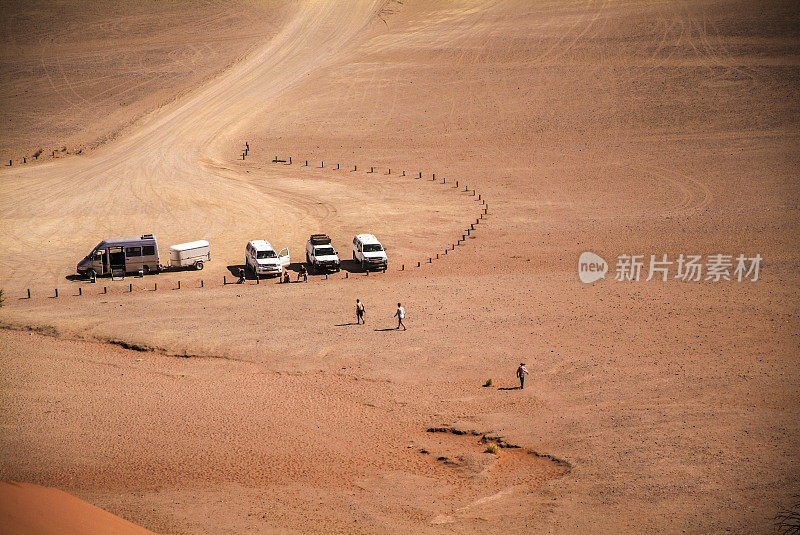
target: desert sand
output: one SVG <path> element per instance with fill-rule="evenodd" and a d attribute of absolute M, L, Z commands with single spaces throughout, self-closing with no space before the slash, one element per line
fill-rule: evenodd
<path fill-rule="evenodd" d="M 99 12 L 84 2 L 53 15 L 54 6 L 14 7 L 2 59 L 13 76 L 2 82 L 4 167 L 0 173 L 1 396 L 0 479 L 56 488 L 155 533 L 346 532 L 377 533 L 774 532 L 774 517 L 800 493 L 800 404 L 798 350 L 798 95 L 800 10 L 792 2 L 426 2 L 286 2 L 119 6 Z M 341 273 L 283 286 L 270 279 L 230 285 L 248 240 L 260 238 L 289 249 L 295 270 L 309 233 L 326 231 L 347 260 L 353 234 L 372 231 L 388 247 L 389 270 L 367 276 L 348 262 Z M 101 239 L 155 233 L 162 247 L 203 238 L 213 245 L 206 269 L 91 282 L 74 278 L 75 264 Z M 685 281 L 647 277 L 650 255 L 761 255 L 759 279 Z M 578 279 L 578 256 L 590 250 L 610 263 L 605 278 L 588 285 Z M 614 280 L 618 255 L 644 255 L 641 281 Z M 406 307 L 408 331 L 397 333 L 392 315 L 398 300 Z M 367 305 L 367 324 L 353 326 L 356 297 Z M 531 373 L 522 391 L 514 371 L 524 361 Z M 70 105 L 53 105 L 55 95 L 68 96 Z"/>

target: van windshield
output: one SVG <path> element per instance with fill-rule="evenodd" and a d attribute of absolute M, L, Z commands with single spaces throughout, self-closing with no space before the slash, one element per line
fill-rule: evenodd
<path fill-rule="evenodd" d="M 334 249 L 331 247 L 317 247 L 315 250 L 315 255 L 318 256 L 331 256 L 336 254 Z"/>
<path fill-rule="evenodd" d="M 379 244 L 365 244 L 363 247 L 363 251 L 366 252 L 379 252 L 383 250 L 382 246 Z"/>
<path fill-rule="evenodd" d="M 257 259 L 261 259 L 276 258 L 277 256 L 275 252 L 271 250 L 267 250 L 269 251 L 257 251 L 256 256 Z"/>

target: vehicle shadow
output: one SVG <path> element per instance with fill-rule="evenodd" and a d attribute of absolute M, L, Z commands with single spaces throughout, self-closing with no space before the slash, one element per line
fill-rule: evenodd
<path fill-rule="evenodd" d="M 398 330 L 397 328 L 393 327 L 392 328 L 374 329 L 374 331 L 379 332 L 383 332 L 394 331 Z"/>
<path fill-rule="evenodd" d="M 238 265 L 230 265 L 226 266 L 231 275 L 237 278 L 240 276 L 240 269 L 244 269 L 245 279 L 248 280 L 255 280 L 255 275 L 247 266 L 243 264 Z"/>
<path fill-rule="evenodd" d="M 87 277 L 80 275 L 76 274 L 66 275 L 65 279 L 69 281 L 88 281 L 91 280 Z"/>
<path fill-rule="evenodd" d="M 340 266 L 342 270 L 352 273 L 362 272 L 362 270 L 360 262 L 353 260 L 341 260 Z"/>
<path fill-rule="evenodd" d="M 521 388 L 517 386 L 518 387 L 501 387 L 497 389 L 500 390 L 505 391 L 514 390 L 518 390 Z"/>

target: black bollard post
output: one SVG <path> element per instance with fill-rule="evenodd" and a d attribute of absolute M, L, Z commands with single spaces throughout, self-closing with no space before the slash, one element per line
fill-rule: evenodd
<path fill-rule="evenodd" d="M 256 274 L 256 281 L 257 285 L 260 284 L 260 279 Z"/>
<path fill-rule="evenodd" d="M 308 160 L 305 160 L 305 166 L 308 166 Z"/>
<path fill-rule="evenodd" d="M 345 277 L 346 279 L 349 278 L 349 272 L 345 272 Z"/>
<path fill-rule="evenodd" d="M 459 186 L 459 184 L 457 180 L 456 182 L 456 188 L 460 187 Z"/>
<path fill-rule="evenodd" d="M 200 286 L 202 289 L 204 286 L 204 282 L 201 278 L 200 283 L 201 283 Z"/>
<path fill-rule="evenodd" d="M 416 178 L 421 179 L 422 177 L 422 172 L 419 172 L 418 177 Z"/>
<path fill-rule="evenodd" d="M 154 291 L 157 291 L 157 282 L 154 282 Z"/>
<path fill-rule="evenodd" d="M 132 284 L 131 282 L 129 285 L 129 292 L 132 293 L 133 289 Z"/>
<path fill-rule="evenodd" d="M 246 154 L 246 153 L 243 152 L 242 155 L 242 159 L 244 162 Z"/>
<path fill-rule="evenodd" d="M 79 287 L 79 291 L 78 295 L 81 296 L 82 294 L 82 287 Z"/>
<path fill-rule="evenodd" d="M 55 288 L 55 298 L 58 298 L 58 290 L 59 289 Z"/>
<path fill-rule="evenodd" d="M 223 285 L 227 285 L 226 275 L 225 277 L 224 275 L 223 280 Z"/>
<path fill-rule="evenodd" d="M 373 173 L 374 171 L 374 169 L 371 165 L 370 169 L 370 173 Z"/>
<path fill-rule="evenodd" d="M 288 164 L 291 165 L 292 163 L 292 158 L 293 157 L 289 156 L 289 160 Z"/>
<path fill-rule="evenodd" d="M 177 282 L 177 289 L 180 290 L 181 288 L 181 282 L 179 279 Z"/>
<path fill-rule="evenodd" d="M 103 288 L 103 294 L 107 294 L 107 288 L 105 285 Z"/>
<path fill-rule="evenodd" d="M 405 169 L 402 173 L 402 176 L 405 177 L 406 175 Z"/>
<path fill-rule="evenodd" d="M 27 163 L 27 159 L 25 156 L 23 159 L 23 163 Z"/>
<path fill-rule="evenodd" d="M 436 180 L 435 173 L 433 173 L 432 176 L 432 181 L 435 181 Z"/>
<path fill-rule="evenodd" d="M 337 163 L 337 168 L 335 169 L 339 170 L 340 169 L 340 165 L 341 164 Z"/>
<path fill-rule="evenodd" d="M 324 161 L 321 161 L 321 168 L 324 168 Z"/>
<path fill-rule="evenodd" d="M 354 172 L 357 171 L 357 165 L 354 165 L 354 170 L 353 170 Z"/>
<path fill-rule="evenodd" d="M 418 260 L 417 265 L 417 267 L 421 267 L 421 264 Z"/>
<path fill-rule="evenodd" d="M 388 169 L 388 174 L 391 175 L 391 168 Z"/>
<path fill-rule="evenodd" d="M 31 298 L 31 294 L 30 289 L 27 289 L 27 299 L 30 299 Z"/>

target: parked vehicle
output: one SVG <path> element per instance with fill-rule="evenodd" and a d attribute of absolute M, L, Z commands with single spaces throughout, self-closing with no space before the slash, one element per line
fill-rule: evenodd
<path fill-rule="evenodd" d="M 204 262 L 210 261 L 210 246 L 208 241 L 204 240 L 195 241 L 174 245 L 170 247 L 170 267 L 174 268 L 193 267 L 198 270 L 202 270 L 204 266 Z"/>
<path fill-rule="evenodd" d="M 309 271 L 314 272 L 339 272 L 341 264 L 337 253 L 331 244 L 331 238 L 325 234 L 312 234 L 306 245 L 306 261 L 309 266 Z"/>
<path fill-rule="evenodd" d="M 384 248 L 374 235 L 370 234 L 359 234 L 354 237 L 352 244 L 352 248 L 353 260 L 360 263 L 362 270 L 366 271 L 371 269 L 386 270 L 388 266 L 388 258 Z"/>
<path fill-rule="evenodd" d="M 246 245 L 245 264 L 257 277 L 262 275 L 269 276 L 273 275 L 280 276 L 284 268 L 290 264 L 290 259 L 288 247 L 283 249 L 277 254 L 270 243 L 264 240 L 252 240 Z"/>
<path fill-rule="evenodd" d="M 77 265 L 77 272 L 81 275 L 89 278 L 93 278 L 98 275 L 107 275 L 113 272 L 129 273 L 142 271 L 145 273 L 156 272 L 160 269 L 158 245 L 156 238 L 151 234 L 146 234 L 136 238 L 108 239 L 102 241 L 82 260 Z"/>

